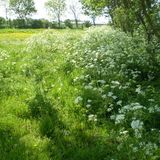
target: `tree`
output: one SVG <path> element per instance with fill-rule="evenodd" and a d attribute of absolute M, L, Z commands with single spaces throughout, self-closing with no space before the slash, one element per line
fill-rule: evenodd
<path fill-rule="evenodd" d="M 80 2 L 73 0 L 75 1 L 71 1 L 72 4 L 70 4 L 69 8 L 74 17 L 75 22 L 76 26 L 77 29 L 78 27 L 78 18 L 81 11 L 81 7 L 79 3 Z"/>
<path fill-rule="evenodd" d="M 6 22 L 4 18 L 2 17 L 0 17 L 0 28 L 5 28 L 5 22 Z"/>
<path fill-rule="evenodd" d="M 10 0 L 9 2 L 9 6 L 10 10 L 14 12 L 18 17 L 20 19 L 25 19 L 32 15 L 32 13 L 36 12 L 35 5 L 34 1 L 32 0 Z"/>
<path fill-rule="evenodd" d="M 9 9 L 8 2 L 9 4 L 8 0 L 0 0 L 0 6 L 3 6 L 5 10 L 5 17 L 7 21 L 8 19 L 8 9 L 9 11 L 8 7 Z"/>
<path fill-rule="evenodd" d="M 61 27 L 61 16 L 63 15 L 66 5 L 64 0 L 48 0 L 45 4 L 46 7 L 49 12 L 49 14 L 57 19 L 59 28 Z"/>
<path fill-rule="evenodd" d="M 103 11 L 102 7 L 98 7 L 96 8 L 92 5 L 89 3 L 87 2 L 89 1 L 82 0 L 81 1 L 83 5 L 83 7 L 82 7 L 84 11 L 84 14 L 90 16 L 92 20 L 94 26 L 95 24 L 96 26 L 96 17 L 100 15 L 102 15 L 102 9 Z"/>
<path fill-rule="evenodd" d="M 84 13 L 86 15 L 90 16 L 92 20 L 93 25 L 95 26 L 96 24 L 96 17 L 100 15 L 101 13 L 102 12 L 95 10 L 90 9 L 92 8 L 85 6 L 87 7 L 83 7 Z"/>
<path fill-rule="evenodd" d="M 73 25 L 70 19 L 66 19 L 64 22 L 66 27 L 70 28 L 71 30 L 73 27 Z"/>
<path fill-rule="evenodd" d="M 147 37 L 148 41 L 152 41 L 152 37 L 155 36 L 160 40 L 160 27 L 159 23 L 160 15 L 159 17 L 160 7 L 160 0 L 98 0 L 100 1 L 94 0 L 81 0 L 83 5 L 87 8 L 89 6 L 92 11 L 105 10 L 107 14 L 111 17 L 113 26 L 116 26 L 120 28 L 124 31 L 133 33 L 139 26 L 143 26 L 145 32 Z"/>

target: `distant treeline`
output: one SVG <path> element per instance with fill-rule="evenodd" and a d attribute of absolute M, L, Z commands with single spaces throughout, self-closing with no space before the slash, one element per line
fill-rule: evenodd
<path fill-rule="evenodd" d="M 59 29 L 70 28 L 72 29 L 77 28 L 76 23 L 75 25 L 74 21 L 68 19 L 61 23 L 61 27 L 57 22 L 51 22 L 45 19 L 15 19 L 11 20 L 11 19 L 6 20 L 5 18 L 1 17 L 0 18 L 0 29 L 7 28 L 14 28 L 25 29 L 29 28 L 33 29 L 44 28 L 50 28 Z M 93 25 L 88 21 L 84 21 L 86 22 L 79 22 L 78 28 L 80 28 L 89 27 Z"/>

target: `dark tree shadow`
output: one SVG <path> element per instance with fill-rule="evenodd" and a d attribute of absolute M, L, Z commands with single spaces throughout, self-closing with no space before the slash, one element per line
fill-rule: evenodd
<path fill-rule="evenodd" d="M 103 160 L 110 159 L 114 153 L 113 147 L 113 145 L 111 149 L 110 145 L 101 140 L 101 138 L 97 136 L 88 135 L 87 136 L 85 128 L 84 130 L 80 129 L 75 129 L 74 131 L 66 126 L 61 120 L 58 114 L 58 112 L 55 108 L 50 99 L 46 98 L 47 97 L 39 92 L 38 92 L 34 98 L 28 103 L 29 109 L 30 117 L 33 118 L 37 119 L 40 123 L 40 133 L 42 137 L 47 137 L 49 140 L 49 144 L 47 150 L 48 150 L 50 155 L 49 156 L 51 160 L 87 160 L 85 159 L 92 160 L 99 160 L 97 159 Z"/>
<path fill-rule="evenodd" d="M 11 126 L 7 126 L 4 124 L 0 126 L 0 160 L 29 160 L 36 159 L 38 158 L 32 149 L 27 147 L 21 140 L 21 136 L 16 134 L 14 130 Z"/>

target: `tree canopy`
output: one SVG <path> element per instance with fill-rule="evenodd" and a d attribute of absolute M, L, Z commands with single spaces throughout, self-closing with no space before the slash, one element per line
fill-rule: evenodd
<path fill-rule="evenodd" d="M 133 33 L 136 28 L 137 30 L 137 27 L 142 26 L 147 36 L 149 41 L 153 35 L 159 38 L 160 38 L 160 1 L 158 0 L 109 0 L 98 0 L 100 1 L 94 0 L 81 0 L 83 5 L 86 7 L 90 7 L 93 11 L 98 10 L 104 11 L 106 13 L 111 17 L 112 23 L 115 26 L 120 28 L 124 31 Z"/>
<path fill-rule="evenodd" d="M 52 17 L 57 19 L 59 26 L 60 27 L 61 20 L 61 16 L 63 15 L 66 5 L 64 0 L 48 0 L 45 4 L 46 7 L 49 12 L 49 13 Z"/>
<path fill-rule="evenodd" d="M 32 0 L 10 0 L 9 2 L 9 6 L 10 10 L 14 12 L 18 17 L 18 18 L 23 19 L 25 19 L 33 13 L 36 12 L 35 5 L 34 1 Z"/>

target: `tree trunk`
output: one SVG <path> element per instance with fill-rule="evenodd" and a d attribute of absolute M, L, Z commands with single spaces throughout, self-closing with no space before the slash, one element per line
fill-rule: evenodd
<path fill-rule="evenodd" d="M 93 25 L 96 26 L 96 16 L 94 15 L 93 14 L 92 19 Z"/>
<path fill-rule="evenodd" d="M 59 14 L 58 16 L 58 26 L 60 29 L 61 26 L 61 22 Z"/>
<path fill-rule="evenodd" d="M 58 21 L 58 27 L 60 28 L 61 27 L 61 23 L 59 19 Z"/>
<path fill-rule="evenodd" d="M 78 23 L 78 19 L 76 17 L 75 20 L 76 28 L 80 27 L 79 26 Z"/>

